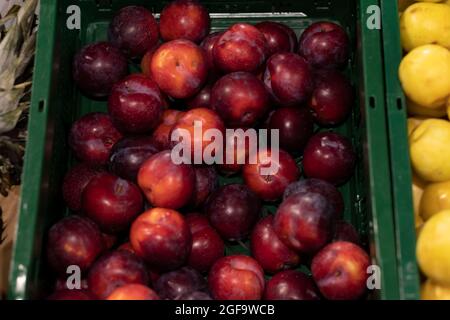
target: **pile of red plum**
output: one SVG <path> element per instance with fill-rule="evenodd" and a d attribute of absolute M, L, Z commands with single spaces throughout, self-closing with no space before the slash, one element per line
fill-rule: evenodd
<path fill-rule="evenodd" d="M 369 259 L 353 226 L 343 220 L 344 200 L 338 188 L 351 178 L 355 169 L 356 157 L 351 140 L 332 131 L 350 116 L 354 99 L 352 86 L 342 72 L 349 64 L 350 42 L 346 31 L 338 24 L 323 21 L 311 24 L 298 38 L 289 26 L 273 21 L 263 21 L 257 24 L 238 23 L 221 32 L 210 33 L 210 15 L 204 6 L 195 1 L 179 0 L 169 3 L 162 11 L 158 22 L 147 8 L 129 5 L 116 12 L 108 27 L 108 41 L 89 44 L 79 50 L 73 59 L 73 79 L 78 89 L 88 98 L 107 101 L 107 111 L 84 114 L 73 123 L 68 139 L 72 154 L 79 161 L 66 173 L 62 186 L 63 197 L 72 214 L 55 223 L 48 232 L 46 247 L 48 266 L 55 272 L 56 284 L 48 299 L 69 299 L 152 300 L 156 299 L 197 300 L 274 300 L 359 299 L 365 297 Z M 235 152 L 233 162 L 211 165 L 175 164 L 171 157 L 172 135 L 181 128 L 192 133 L 191 145 L 198 144 L 202 151 L 211 142 L 205 137 L 193 137 L 194 122 L 200 122 L 203 129 L 279 129 L 281 151 L 277 160 L 266 157 L 253 163 L 238 161 L 248 158 L 248 145 L 238 149 L 235 138 L 224 141 L 226 152 Z M 82 280 L 80 289 L 68 289 L 67 268 L 74 265 L 81 270 Z M 242 245 L 242 254 L 226 254 L 228 246 Z M 274 175 L 263 175 L 260 169 L 271 165 L 277 169 Z M 141 73 L 129 74 L 129 65 L 140 63 Z M 229 176 L 240 183 L 227 183 Z M 278 208 L 271 213 L 267 205 Z M 269 145 L 263 152 L 272 152 Z"/>

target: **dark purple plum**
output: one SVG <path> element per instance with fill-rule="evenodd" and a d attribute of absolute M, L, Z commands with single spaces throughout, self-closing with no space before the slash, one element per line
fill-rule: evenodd
<path fill-rule="evenodd" d="M 313 280 L 302 272 L 291 270 L 283 271 L 276 274 L 267 282 L 264 294 L 264 300 L 320 300 L 320 294 Z"/>
<path fill-rule="evenodd" d="M 62 219 L 51 227 L 48 235 L 47 250 L 47 255 L 49 264 L 54 270 L 60 274 L 66 274 L 67 267 L 71 265 L 77 265 L 83 271 L 87 271 L 92 264 L 104 248 L 101 232 L 95 223 L 88 219 L 83 217 L 74 215 Z"/>
<path fill-rule="evenodd" d="M 289 27 L 281 23 L 270 21 L 262 21 L 254 26 L 261 32 L 262 32 L 266 39 L 268 51 L 268 57 L 276 53 L 283 52 L 293 52 L 297 47 L 297 39 L 294 31 Z"/>
<path fill-rule="evenodd" d="M 313 88 L 313 76 L 310 67 L 304 58 L 294 53 L 276 53 L 267 62 L 264 74 L 264 81 L 266 88 L 271 94 L 275 102 L 281 106 L 292 106 L 299 105 L 307 100 L 311 95 Z"/>
<path fill-rule="evenodd" d="M 333 70 L 328 70 L 325 72 L 316 73 L 315 81 L 316 85 L 308 104 L 311 110 L 315 120 L 319 125 L 326 126 L 335 126 L 345 121 L 350 116 L 353 99 L 353 92 L 351 84 L 347 78 L 337 71 Z"/>
<path fill-rule="evenodd" d="M 205 51 L 206 53 L 206 58 L 208 66 L 208 69 L 211 74 L 217 74 L 219 71 L 214 61 L 214 47 L 217 41 L 220 37 L 222 34 L 222 32 L 214 32 L 216 33 L 212 33 L 205 38 L 204 39 L 200 45 Z"/>
<path fill-rule="evenodd" d="M 195 207 L 199 207 L 203 205 L 207 199 L 210 194 L 217 189 L 219 183 L 218 176 L 217 172 L 214 167 L 210 166 L 198 166 L 194 168 L 196 179 L 195 190 L 192 199 L 192 205 Z"/>
<path fill-rule="evenodd" d="M 301 192 L 315 192 L 320 194 L 328 199 L 334 209 L 335 215 L 337 219 L 341 218 L 344 210 L 344 201 L 341 193 L 335 186 L 330 183 L 323 180 L 317 179 L 311 178 L 313 179 L 306 179 L 294 182 L 287 187 L 282 198 L 286 199 L 293 194 Z"/>
<path fill-rule="evenodd" d="M 279 207 L 275 215 L 273 223 L 273 227 L 278 237 L 289 247 L 301 253 L 315 253 L 331 240 L 334 231 L 333 227 L 336 220 L 333 207 L 326 197 L 316 192 L 300 192 L 292 195 L 285 199 Z"/>
<path fill-rule="evenodd" d="M 268 129 L 279 129 L 279 137 L 280 147 L 285 150 L 292 153 L 301 153 L 306 144 L 311 136 L 313 135 L 314 127 L 313 119 L 311 113 L 307 108 L 287 107 L 277 109 L 271 113 L 267 123 Z"/>
<path fill-rule="evenodd" d="M 208 84 L 202 88 L 198 93 L 188 100 L 187 99 L 186 103 L 189 109 L 200 108 L 211 108 L 211 95 L 212 85 Z"/>
<path fill-rule="evenodd" d="M 69 139 L 69 144 L 75 155 L 81 161 L 94 165 L 102 165 L 106 164 L 109 158 L 110 152 L 115 143 L 122 138 L 122 134 L 115 128 L 111 120 L 110 116 L 104 113 L 94 112 L 83 116 L 74 122 L 70 130 Z"/>
<path fill-rule="evenodd" d="M 109 160 L 109 168 L 111 172 L 125 179 L 136 182 L 138 172 L 143 162 L 153 155 L 159 152 L 159 150 L 151 137 L 143 136 L 138 136 L 134 137 L 127 137 L 122 139 L 116 143 L 111 151 L 111 154 Z"/>
<path fill-rule="evenodd" d="M 108 233 L 117 233 L 124 230 L 129 227 L 132 222 L 143 209 L 143 197 L 141 192 L 137 186 L 131 182 L 109 173 L 103 173 L 92 179 L 85 188 L 82 197 L 82 208 L 84 213 L 95 222 L 97 223 L 102 231 Z"/>
<path fill-rule="evenodd" d="M 142 74 L 131 74 L 113 86 L 108 102 L 108 111 L 115 126 L 123 132 L 136 134 L 150 132 L 160 124 L 163 113 L 163 99 L 160 91 L 155 81 L 151 78 Z"/>
<path fill-rule="evenodd" d="M 98 259 L 89 271 L 88 278 L 89 290 L 95 294 L 99 299 L 105 299 L 117 288 L 127 284 L 140 284 L 147 285 L 149 280 L 148 277 L 147 268 L 142 260 L 134 254 L 125 250 L 117 250 L 105 254 Z"/>
<path fill-rule="evenodd" d="M 225 245 L 223 241 L 215 229 L 212 228 L 206 216 L 204 215 L 193 213 L 186 215 L 186 222 L 188 223 L 192 236 L 192 246 L 188 261 L 188 265 L 200 272 L 207 272 L 218 259 L 224 256 Z"/>
<path fill-rule="evenodd" d="M 82 193 L 84 189 L 89 182 L 92 178 L 105 171 L 101 167 L 91 166 L 85 163 L 80 163 L 71 168 L 66 174 L 64 178 L 63 185 L 62 189 L 63 197 L 67 205 L 71 210 L 78 211 L 81 209 L 81 205 Z"/>
<path fill-rule="evenodd" d="M 339 68 L 345 66 L 349 58 L 350 50 L 350 42 L 347 34 L 341 26 L 331 22 L 316 22 L 309 26 L 302 34 L 299 41 L 299 54 L 303 56 L 314 68 Z"/>
<path fill-rule="evenodd" d="M 212 89 L 211 96 L 211 106 L 229 127 L 252 127 L 265 115 L 269 107 L 269 96 L 262 81 L 252 74 L 247 72 L 235 72 L 224 76 L 216 82 Z"/>
<path fill-rule="evenodd" d="M 356 162 L 356 156 L 351 143 L 347 138 L 337 133 L 329 132 L 323 132 L 315 135 L 310 139 L 304 151 L 303 162 L 304 172 L 307 177 L 321 179 L 329 182 L 335 185 L 340 185 L 346 182 L 353 174 Z"/>
<path fill-rule="evenodd" d="M 113 18 L 109 26 L 108 33 L 108 38 L 111 43 L 122 50 L 129 58 L 138 58 L 143 56 L 148 51 L 158 44 L 159 37 L 158 24 L 150 11 L 141 6 L 127 6 L 118 11 Z"/>
<path fill-rule="evenodd" d="M 179 299 L 183 296 L 197 291 L 201 291 L 205 290 L 207 286 L 206 281 L 200 273 L 194 269 L 187 267 L 180 268 L 181 269 L 163 274 L 157 280 L 154 287 L 159 296 L 163 299 L 168 299 L 172 300 Z"/>
<path fill-rule="evenodd" d="M 94 98 L 102 98 L 108 96 L 114 83 L 118 81 L 126 75 L 128 71 L 127 59 L 117 48 L 106 42 L 98 42 L 83 47 L 75 56 L 73 62 L 73 78 L 76 84 L 84 94 Z"/>
<path fill-rule="evenodd" d="M 273 228 L 273 215 L 269 215 L 259 221 L 252 232 L 250 242 L 252 255 L 266 272 L 271 273 L 275 273 L 282 270 L 292 268 L 298 265 L 300 261 L 299 255 L 294 251 L 286 246 L 277 236 Z"/>
<path fill-rule="evenodd" d="M 340 241 L 352 242 L 353 243 L 359 245 L 361 244 L 359 235 L 353 225 L 343 220 L 341 220 L 336 223 L 335 230 L 335 232 L 332 240 L 333 242 Z"/>
<path fill-rule="evenodd" d="M 221 187 L 211 195 L 206 204 L 206 213 L 211 224 L 225 240 L 240 240 L 248 235 L 260 216 L 261 207 L 261 203 L 258 197 L 247 186 L 238 184 L 232 184 Z"/>

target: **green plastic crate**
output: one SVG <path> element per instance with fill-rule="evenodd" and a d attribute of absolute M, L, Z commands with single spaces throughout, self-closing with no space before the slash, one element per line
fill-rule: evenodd
<path fill-rule="evenodd" d="M 420 299 L 420 282 L 415 253 L 416 235 L 413 212 L 412 189 L 412 178 L 409 154 L 409 148 L 407 132 L 407 113 L 404 96 L 398 75 L 398 70 L 402 57 L 402 51 L 400 37 L 398 2 L 390 0 L 381 0 L 383 24 L 383 31 L 382 35 L 384 51 L 386 105 L 388 121 L 393 195 L 393 209 L 394 215 L 397 257 L 399 272 L 400 294 L 402 299 Z"/>
<path fill-rule="evenodd" d="M 106 28 L 116 10 L 129 4 L 144 5 L 157 14 L 168 1 L 135 0 L 82 0 L 75 2 L 81 8 L 82 31 L 66 29 L 66 8 L 75 3 L 70 0 L 41 0 L 41 17 L 38 37 L 28 141 L 25 160 L 19 222 L 11 269 L 8 297 L 12 299 L 44 298 L 51 288 L 50 276 L 45 265 L 45 244 L 46 232 L 53 223 L 67 213 L 61 194 L 61 182 L 72 160 L 67 143 L 67 135 L 71 123 L 82 114 L 93 111 L 106 110 L 106 102 L 90 100 L 82 96 L 75 87 L 71 78 L 71 64 L 74 53 L 83 45 L 90 42 L 106 39 Z M 388 142 L 383 83 L 384 76 L 382 61 L 381 31 L 366 29 L 367 9 L 370 5 L 379 5 L 379 0 L 307 1 L 282 1 L 244 0 L 222 1 L 203 1 L 212 14 L 212 30 L 223 29 L 238 21 L 254 22 L 268 20 L 284 22 L 293 28 L 298 35 L 313 21 L 324 20 L 335 21 L 346 27 L 352 41 L 352 62 L 347 71 L 356 89 L 355 107 L 351 119 L 335 130 L 350 137 L 359 157 L 359 161 L 354 177 L 342 189 L 346 206 L 344 217 L 355 225 L 369 248 L 373 263 L 381 267 L 381 289 L 373 292 L 370 298 L 397 299 L 401 297 L 398 279 L 392 206 Z M 227 252 L 243 252 L 243 247 L 238 245 L 230 245 Z"/>

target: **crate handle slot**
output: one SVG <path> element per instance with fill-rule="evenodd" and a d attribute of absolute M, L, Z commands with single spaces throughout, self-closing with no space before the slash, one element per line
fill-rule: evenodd
<path fill-rule="evenodd" d="M 370 96 L 369 99 L 369 106 L 371 109 L 375 109 L 376 107 L 376 98 L 374 96 Z"/>
<path fill-rule="evenodd" d="M 45 100 L 39 100 L 38 105 L 38 110 L 39 112 L 43 112 L 45 109 L 45 104 L 46 106 Z"/>
<path fill-rule="evenodd" d="M 403 101 L 401 97 L 397 97 L 396 101 L 396 105 L 398 110 L 403 110 Z"/>

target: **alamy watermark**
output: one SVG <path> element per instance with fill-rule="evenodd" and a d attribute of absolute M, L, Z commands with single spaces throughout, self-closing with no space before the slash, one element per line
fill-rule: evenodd
<path fill-rule="evenodd" d="M 67 267 L 66 272 L 68 276 L 66 282 L 66 288 L 70 290 L 78 290 L 82 288 L 81 286 L 82 280 L 82 275 L 80 267 L 76 265 L 71 265 Z M 366 286 L 368 290 L 380 290 L 382 286 L 381 285 L 381 268 L 377 265 L 370 265 L 366 270 L 367 278 L 366 282 Z"/>
<path fill-rule="evenodd" d="M 381 30 L 381 10 L 380 6 L 376 5 L 369 5 L 366 10 L 366 25 L 367 29 L 372 30 Z M 81 8 L 77 5 L 72 4 L 66 8 L 66 13 L 68 16 L 66 20 L 66 25 L 67 29 L 72 30 L 81 30 Z"/>
<path fill-rule="evenodd" d="M 225 137 L 222 131 L 213 128 L 203 130 L 203 126 L 201 121 L 194 121 L 193 128 L 193 135 L 190 130 L 178 128 L 171 132 L 171 141 L 176 143 L 172 149 L 171 156 L 173 163 L 178 164 L 260 164 L 260 175 L 274 175 L 278 172 L 279 168 L 277 164 L 279 159 L 279 129 L 256 129 L 250 128 L 245 130 L 241 129 L 225 129 Z M 246 152 L 246 157 L 236 157 L 239 152 Z"/>

